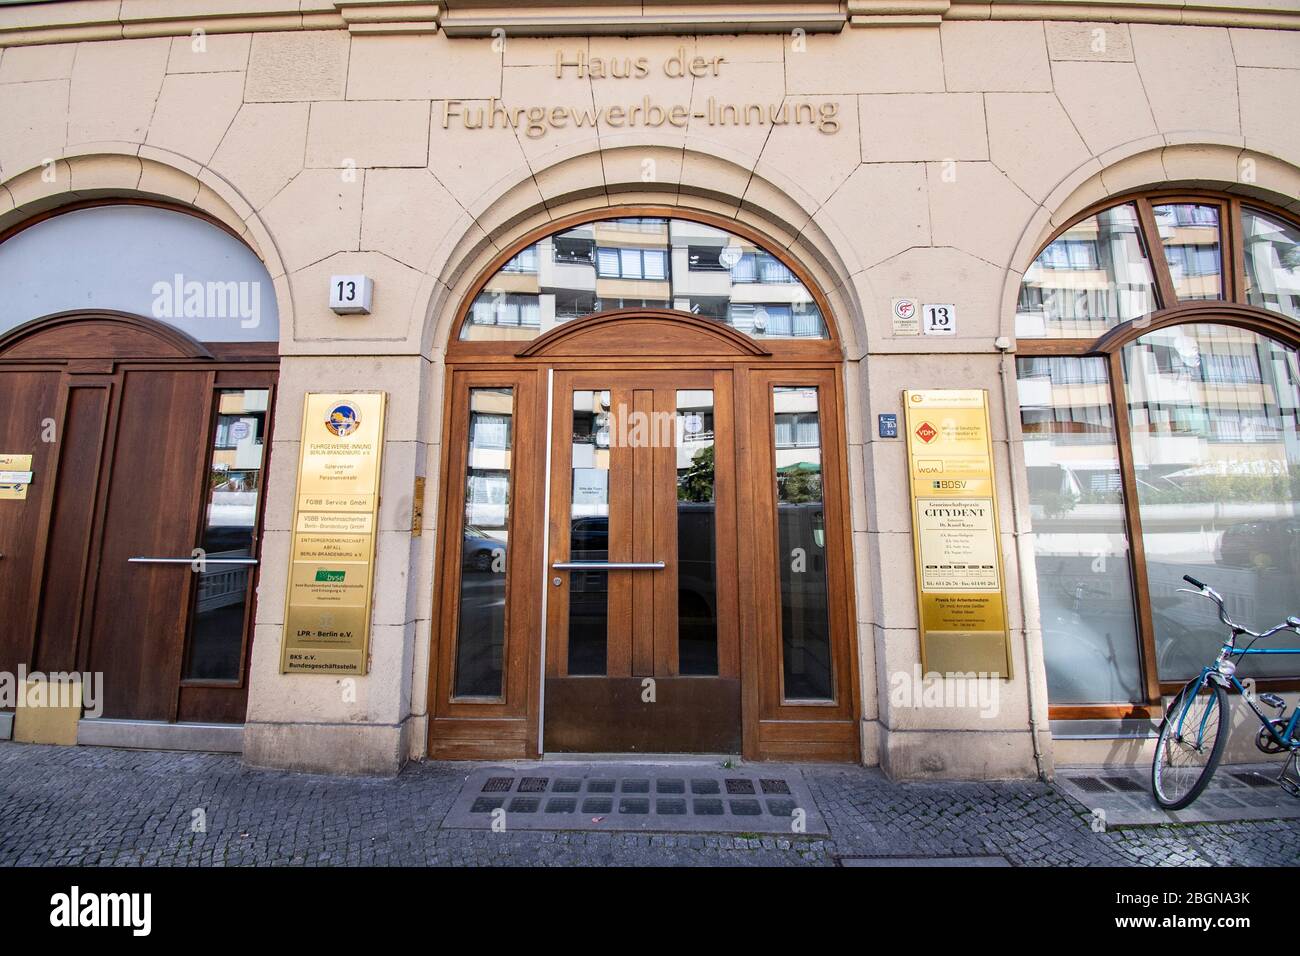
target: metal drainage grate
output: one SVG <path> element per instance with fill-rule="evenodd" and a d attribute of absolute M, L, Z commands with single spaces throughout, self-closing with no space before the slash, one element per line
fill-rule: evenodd
<path fill-rule="evenodd" d="M 893 867 L 904 868 L 927 867 L 1008 867 L 1012 865 L 1005 857 L 997 855 L 962 857 L 957 856 L 913 857 L 836 857 L 836 863 L 842 867 Z"/>
<path fill-rule="evenodd" d="M 826 827 L 798 770 L 774 777 L 767 767 L 765 776 L 750 775 L 740 768 L 678 767 L 596 765 L 573 765 L 549 775 L 521 772 L 507 775 L 500 767 L 473 772 L 441 825 L 445 827 L 524 829 L 587 829 L 761 833 L 787 835 L 794 833 L 826 834 Z"/>
<path fill-rule="evenodd" d="M 1260 788 L 1271 787 L 1276 784 L 1276 780 L 1267 777 L 1261 774 L 1253 772 L 1235 772 L 1230 775 L 1251 787 Z"/>
<path fill-rule="evenodd" d="M 1114 789 L 1122 792 L 1135 793 L 1144 793 L 1148 789 L 1141 782 L 1130 777 L 1122 776 L 1107 776 L 1100 779 Z"/>
<path fill-rule="evenodd" d="M 1106 784 L 1103 780 L 1097 777 L 1087 776 L 1073 776 L 1066 779 L 1084 792 L 1094 794 L 1110 794 L 1116 791 Z"/>

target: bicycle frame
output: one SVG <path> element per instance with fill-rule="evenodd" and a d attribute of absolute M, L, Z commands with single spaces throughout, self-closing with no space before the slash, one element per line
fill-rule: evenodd
<path fill-rule="evenodd" d="M 1300 632 L 1300 621 L 1294 618 L 1259 634 L 1233 622 L 1227 614 L 1222 597 L 1213 589 L 1189 576 L 1184 576 L 1184 580 L 1195 586 L 1197 590 L 1179 589 L 1180 593 L 1191 593 L 1206 597 L 1217 605 L 1221 622 L 1229 628 L 1229 637 L 1221 646 L 1220 652 L 1214 664 L 1203 668 L 1196 682 L 1195 692 L 1188 696 L 1183 712 L 1178 717 L 1177 732 L 1180 739 L 1183 734 L 1183 723 L 1194 699 L 1207 682 L 1212 681 L 1223 687 L 1235 687 L 1273 739 L 1280 747 L 1295 754 L 1300 748 L 1300 741 L 1296 737 L 1297 728 L 1300 724 L 1300 707 L 1295 708 L 1285 728 L 1285 739 L 1279 735 L 1274 726 L 1275 717 L 1271 718 L 1263 714 L 1236 674 L 1236 663 L 1231 659 L 1264 654 L 1300 654 L 1300 648 L 1236 648 L 1236 638 L 1245 635 L 1257 640 L 1288 629 Z M 1211 711 L 1207 708 L 1197 732 L 1198 748 Z"/>
<path fill-rule="evenodd" d="M 1217 662 L 1214 667 L 1203 668 L 1196 687 L 1197 693 L 1211 680 L 1223 686 L 1234 686 L 1273 739 L 1284 749 L 1292 751 L 1300 749 L 1300 741 L 1296 741 L 1297 728 L 1300 723 L 1300 706 L 1294 710 L 1285 729 L 1286 740 L 1279 736 L 1273 725 L 1275 719 L 1263 714 L 1255 702 L 1254 696 L 1250 694 L 1235 673 L 1224 674 Z M 1221 657 L 1221 661 L 1233 656 L 1241 657 L 1252 654 L 1300 654 L 1300 649 L 1237 649 L 1225 643 Z M 1178 720 L 1178 733 L 1181 738 L 1183 731 L 1183 722 L 1194 698 L 1194 694 L 1189 697 Z M 1202 726 L 1198 728 L 1198 741 L 1202 738 L 1210 713 L 1208 709 L 1201 719 Z"/>
<path fill-rule="evenodd" d="M 1220 621 L 1229 631 L 1215 660 L 1182 688 L 1176 699 L 1183 703 L 1169 708 L 1160 727 L 1152 771 L 1152 791 L 1158 803 L 1167 810 L 1183 810 L 1202 793 L 1218 765 L 1226 742 L 1219 729 L 1228 730 L 1227 691 L 1236 688 L 1267 732 L 1261 731 L 1255 739 L 1256 746 L 1265 753 L 1287 753 L 1276 783 L 1289 794 L 1300 799 L 1300 772 L 1296 771 L 1300 756 L 1300 706 L 1287 719 L 1285 702 L 1274 695 L 1261 695 L 1259 699 L 1265 705 L 1278 708 L 1278 713 L 1271 717 L 1262 712 L 1255 697 L 1238 678 L 1238 660 L 1253 654 L 1300 654 L 1300 647 L 1256 648 L 1255 642 L 1286 630 L 1300 635 L 1300 617 L 1289 615 L 1283 623 L 1259 632 L 1232 621 L 1222 596 L 1212 588 L 1188 574 L 1182 578 L 1196 590 L 1179 588 L 1180 593 L 1197 594 L 1215 603 Z M 1195 769 L 1195 777 L 1186 781 L 1186 789 L 1179 791 L 1182 774 L 1175 774 L 1167 788 L 1163 768 Z M 1206 702 L 1203 713 L 1189 722 L 1192 704 L 1199 699 Z M 1205 761 L 1198 769 L 1196 757 L 1180 765 L 1178 750 L 1186 757 L 1191 750 Z M 1237 640 L 1243 637 L 1250 639 L 1244 648 L 1237 648 Z M 1213 720 L 1214 741 L 1206 740 Z M 1207 687 L 1212 691 L 1207 699 L 1200 695 Z"/>

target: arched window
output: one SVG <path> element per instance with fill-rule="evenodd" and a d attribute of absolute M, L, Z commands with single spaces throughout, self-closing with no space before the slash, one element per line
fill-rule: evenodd
<path fill-rule="evenodd" d="M 5 288 L 6 306 L 0 313 L 0 334 L 33 319 L 72 310 L 110 310 L 148 317 L 170 325 L 203 342 L 279 342 L 277 302 L 272 281 L 260 259 L 241 240 L 206 217 L 153 204 L 94 201 L 25 224 L 6 238 L 0 234 L 0 288 Z"/>
<path fill-rule="evenodd" d="M 1176 593 L 1186 572 L 1208 582 L 1225 596 L 1235 619 L 1264 628 L 1299 610 L 1293 601 L 1300 569 L 1300 324 L 1300 229 L 1278 211 L 1227 195 L 1154 193 L 1087 212 L 1059 232 L 1026 270 L 1017 307 L 1019 392 L 1050 703 L 1055 717 L 1141 715 L 1214 657 L 1224 632 L 1209 604 Z M 1248 676 L 1297 687 L 1293 657 L 1251 658 Z M 1278 635 L 1273 646 L 1297 646 L 1295 635 Z"/>
<path fill-rule="evenodd" d="M 810 290 L 784 258 L 745 237 L 705 223 L 676 217 L 626 216 L 578 224 L 546 236 L 514 252 L 486 281 L 472 300 L 458 335 L 464 341 L 532 339 L 564 322 L 601 312 L 630 308 L 682 311 L 723 323 L 754 338 L 828 339 L 827 324 Z"/>

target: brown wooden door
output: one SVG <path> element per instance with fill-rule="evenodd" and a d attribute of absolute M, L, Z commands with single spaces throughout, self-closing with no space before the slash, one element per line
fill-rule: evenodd
<path fill-rule="evenodd" d="M 45 537 L 56 449 L 51 426 L 57 419 L 61 394 L 58 370 L 14 370 L 0 375 L 0 454 L 31 455 L 33 479 L 25 498 L 0 500 L 0 670 L 14 672 L 18 664 L 31 665 L 32 631 L 39 601 L 38 592 L 43 548 L 39 545 Z"/>
<path fill-rule="evenodd" d="M 556 372 L 553 391 L 547 604 L 547 653 L 544 710 L 544 748 L 549 751 L 606 752 L 740 752 L 741 727 L 736 595 L 736 485 L 731 372 L 718 370 L 621 370 Z"/>
<path fill-rule="evenodd" d="M 185 630 L 190 604 L 192 570 L 190 563 L 131 563 L 132 558 L 190 558 L 195 544 L 200 510 L 211 383 L 208 373 L 148 371 L 124 373 L 103 512 L 102 542 L 91 604 L 87 614 L 86 669 L 105 673 L 105 716 L 160 720 L 175 720 Z"/>
<path fill-rule="evenodd" d="M 0 351 L 0 453 L 32 455 L 33 481 L 25 501 L 0 500 L 0 669 L 96 672 L 103 717 L 239 722 L 244 714 L 264 473 L 276 373 L 273 364 L 148 355 L 159 341 L 147 322 L 130 318 L 122 341 L 106 338 L 86 346 L 91 321 L 55 323 L 8 348 L 57 357 L 48 363 L 8 361 L 4 341 Z M 147 355 L 147 361 L 82 356 L 84 349 Z M 195 548 L 206 560 L 194 567 Z"/>

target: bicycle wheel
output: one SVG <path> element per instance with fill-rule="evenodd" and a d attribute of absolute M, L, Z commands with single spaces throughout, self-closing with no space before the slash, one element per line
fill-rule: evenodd
<path fill-rule="evenodd" d="M 1178 694 L 1166 712 L 1159 731 L 1152 771 L 1152 792 L 1160 806 L 1169 810 L 1180 810 L 1191 804 L 1205 788 L 1214 772 L 1227 739 L 1228 719 L 1225 690 L 1209 679 L 1203 685 L 1198 678 L 1188 683 Z"/>

